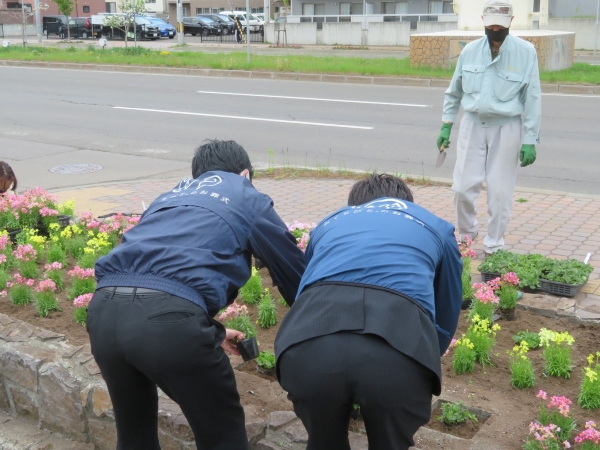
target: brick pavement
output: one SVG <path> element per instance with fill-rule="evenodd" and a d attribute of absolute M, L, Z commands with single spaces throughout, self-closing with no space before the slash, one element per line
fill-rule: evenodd
<path fill-rule="evenodd" d="M 569 194 L 544 194 L 521 189 L 516 192 L 512 218 L 505 237 L 506 249 L 520 253 L 535 252 L 558 259 L 573 258 L 583 260 L 588 253 L 593 253 L 590 262 L 595 268 L 588 283 L 575 298 L 578 307 L 591 313 L 600 314 L 600 199 Z M 276 210 L 285 221 L 317 222 L 329 213 L 345 205 L 348 193 L 354 181 L 339 179 L 281 179 L 255 178 L 254 183 L 257 189 L 273 197 Z M 115 183 L 101 187 L 81 188 L 55 192 L 62 200 L 76 199 L 77 212 L 90 211 L 97 215 L 113 212 L 142 213 L 142 202 L 148 205 L 161 193 L 172 189 L 179 179 L 156 181 Z M 454 209 L 451 189 L 447 186 L 411 186 L 417 203 L 450 222 L 454 222 Z M 480 236 L 485 236 L 487 220 L 486 193 L 482 192 L 478 202 L 478 214 L 481 227 Z M 474 246 L 481 260 L 483 254 L 483 239 L 479 238 Z"/>

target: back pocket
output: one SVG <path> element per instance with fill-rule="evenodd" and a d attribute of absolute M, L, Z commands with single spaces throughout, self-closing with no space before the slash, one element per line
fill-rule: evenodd
<path fill-rule="evenodd" d="M 196 314 L 190 311 L 167 311 L 156 314 L 147 317 L 147 320 L 154 323 L 164 323 L 169 324 L 181 322 L 186 321 L 196 316 Z"/>

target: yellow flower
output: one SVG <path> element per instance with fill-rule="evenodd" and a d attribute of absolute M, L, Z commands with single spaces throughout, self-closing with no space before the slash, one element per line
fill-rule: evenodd
<path fill-rule="evenodd" d="M 592 354 L 590 354 L 587 358 L 588 364 L 591 365 L 592 365 L 595 359 L 594 355 Z"/>
<path fill-rule="evenodd" d="M 56 231 L 60 229 L 60 227 L 58 223 L 51 223 L 48 228 L 52 231 Z"/>
<path fill-rule="evenodd" d="M 598 379 L 598 375 L 596 371 L 588 367 L 587 367 L 583 370 L 585 370 L 585 376 L 587 377 L 590 382 L 594 382 Z"/>

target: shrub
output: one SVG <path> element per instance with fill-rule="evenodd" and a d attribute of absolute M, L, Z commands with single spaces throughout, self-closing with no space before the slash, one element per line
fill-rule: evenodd
<path fill-rule="evenodd" d="M 22 306 L 28 304 L 34 299 L 32 287 L 21 283 L 17 283 L 12 285 L 9 290 L 8 293 L 10 299 L 13 304 Z"/>
<path fill-rule="evenodd" d="M 583 369 L 584 374 L 580 389 L 580 393 L 577 400 L 578 405 L 585 409 L 595 409 L 600 407 L 600 381 L 599 377 L 600 373 L 600 351 L 595 354 L 590 354 L 587 359 L 589 365 Z"/>
<path fill-rule="evenodd" d="M 529 349 L 537 349 L 540 345 L 540 340 L 539 333 L 531 332 L 527 331 L 521 331 L 512 337 L 513 341 L 517 344 L 519 344 L 522 342 L 526 342 Z"/>
<path fill-rule="evenodd" d="M 276 307 L 274 303 L 271 295 L 266 288 L 258 307 L 258 323 L 261 328 L 268 328 L 274 326 L 277 322 L 277 314 Z"/>
<path fill-rule="evenodd" d="M 261 299 L 263 290 L 261 278 L 257 270 L 253 267 L 251 276 L 247 282 L 240 290 L 240 295 L 243 301 L 247 304 L 254 304 L 258 303 Z"/>
<path fill-rule="evenodd" d="M 473 349 L 476 356 L 476 361 L 483 365 L 491 364 L 491 360 L 490 353 L 495 344 L 495 340 L 496 332 L 501 329 L 499 325 L 495 324 L 490 327 L 491 322 L 487 319 L 483 319 L 476 315 L 475 315 L 472 320 L 471 324 L 467 330 L 466 336 L 473 345 Z"/>
<path fill-rule="evenodd" d="M 453 368 L 456 374 L 459 375 L 473 372 L 476 360 L 476 354 L 474 348 L 474 344 L 467 338 L 463 335 L 461 339 L 457 340 L 454 353 Z"/>
<path fill-rule="evenodd" d="M 86 326 L 87 318 L 87 310 L 89 303 L 93 296 L 92 292 L 84 295 L 79 296 L 73 300 L 73 304 L 75 308 L 73 312 L 74 316 L 76 322 L 83 326 Z"/>
<path fill-rule="evenodd" d="M 533 366 L 531 360 L 526 355 L 529 348 L 526 341 L 521 341 L 521 343 L 513 348 L 512 352 L 507 352 L 510 356 L 511 384 L 517 388 L 529 388 L 534 386 L 535 382 L 535 378 Z"/>
<path fill-rule="evenodd" d="M 63 265 L 59 262 L 53 262 L 55 263 L 45 265 L 45 269 L 47 270 L 46 277 L 54 282 L 56 286 L 57 291 L 61 291 L 64 286 L 64 282 L 62 270 Z"/>
<path fill-rule="evenodd" d="M 66 253 L 60 244 L 56 243 L 51 244 L 46 253 L 47 262 L 50 264 L 57 262 L 66 265 Z"/>
<path fill-rule="evenodd" d="M 553 432 L 556 437 L 561 443 L 569 439 L 576 428 L 576 421 L 570 415 L 570 406 L 572 403 L 569 398 L 562 396 L 552 396 L 548 404 L 542 403 L 539 412 L 539 423 L 544 426 L 557 425 Z M 544 401 L 547 400 L 547 392 L 540 390 L 536 396 Z"/>
<path fill-rule="evenodd" d="M 539 333 L 541 346 L 544 348 L 544 357 L 546 362 L 545 371 L 548 375 L 557 377 L 570 378 L 572 367 L 572 346 L 574 342 L 574 338 L 567 332 L 560 333 L 542 328 Z"/>

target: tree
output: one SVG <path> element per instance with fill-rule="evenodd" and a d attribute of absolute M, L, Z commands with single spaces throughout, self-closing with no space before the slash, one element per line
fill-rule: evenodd
<path fill-rule="evenodd" d="M 140 15 L 146 13 L 145 0 L 121 0 L 119 4 L 122 14 L 117 14 L 109 16 L 105 16 L 103 23 L 103 25 L 111 28 L 112 29 L 118 29 L 122 30 L 125 36 L 126 48 L 131 27 L 135 22 L 136 15 Z M 134 25 L 134 32 L 137 38 L 137 33 Z M 137 44 L 137 39 L 136 40 L 136 46 Z"/>
<path fill-rule="evenodd" d="M 70 29 L 68 21 L 69 23 L 70 16 L 74 8 L 74 4 L 72 0 L 53 0 L 57 5 L 59 11 L 66 16 L 67 20 L 67 36 L 69 40 L 70 38 Z"/>
<path fill-rule="evenodd" d="M 2 23 L 1 16 L 5 15 L 12 18 L 12 19 L 21 23 L 21 27 L 22 35 L 23 46 L 25 46 L 27 41 L 26 36 L 26 27 L 28 26 L 27 22 L 29 18 L 35 15 L 37 10 L 44 11 L 48 9 L 48 5 L 44 3 L 40 2 L 37 9 L 35 8 L 26 8 L 22 7 L 18 9 L 9 9 L 0 11 L 0 21 Z M 3 5 L 2 1 L 0 0 L 0 7 L 4 6 Z"/>

